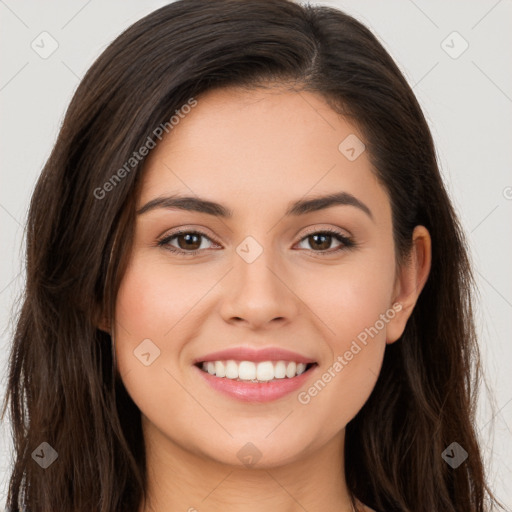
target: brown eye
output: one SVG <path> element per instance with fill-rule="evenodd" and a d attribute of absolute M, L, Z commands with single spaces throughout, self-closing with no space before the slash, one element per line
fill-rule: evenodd
<path fill-rule="evenodd" d="M 179 249 L 192 250 L 197 250 L 201 245 L 201 235 L 194 233 L 189 233 L 185 234 L 181 234 L 174 237 L 177 240 Z"/>
<path fill-rule="evenodd" d="M 331 244 L 333 238 L 332 235 L 324 234 L 314 234 L 307 237 L 311 247 L 321 250 L 326 250 L 330 248 Z"/>
<path fill-rule="evenodd" d="M 306 241 L 312 251 L 321 254 L 331 254 L 354 246 L 355 244 L 351 239 L 336 231 L 326 230 L 308 234 L 308 235 L 301 240 L 301 243 Z M 339 242 L 338 247 L 333 250 L 330 250 L 333 239 Z"/>
<path fill-rule="evenodd" d="M 172 252 L 184 255 L 193 255 L 204 249 L 208 248 L 207 244 L 202 246 L 203 239 L 213 243 L 211 239 L 203 233 L 194 231 L 181 231 L 172 234 L 159 241 L 157 246 L 161 246 Z"/>

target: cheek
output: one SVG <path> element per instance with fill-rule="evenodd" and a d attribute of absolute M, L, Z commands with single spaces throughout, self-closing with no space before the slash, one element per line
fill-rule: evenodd
<path fill-rule="evenodd" d="M 166 265 L 161 262 L 141 257 L 134 260 L 128 268 L 124 276 L 118 293 L 116 305 L 116 322 L 120 324 L 121 332 L 124 340 L 129 339 L 134 342 L 147 338 L 153 338 L 167 344 L 172 336 L 174 327 L 186 317 L 188 322 L 188 316 L 198 302 L 207 292 L 215 282 L 210 273 L 197 267 L 192 272 L 185 267 Z"/>
<path fill-rule="evenodd" d="M 168 382 L 163 383 L 155 381 L 165 368 L 170 368 L 170 356 L 178 348 L 174 342 L 173 351 L 169 350 L 169 346 L 173 340 L 173 328 L 186 314 L 191 308 L 190 299 L 195 297 L 192 287 L 179 282 L 179 276 L 171 278 L 165 274 L 165 269 L 142 258 L 134 258 L 125 273 L 117 296 L 115 322 L 115 338 L 117 365 L 121 376 L 128 376 L 133 382 L 138 379 L 137 385 L 142 391 L 149 386 L 163 385 L 160 389 L 168 388 Z M 182 293 L 185 288 L 187 293 Z"/>
<path fill-rule="evenodd" d="M 311 291 L 309 307 L 318 314 L 329 358 L 322 362 L 322 367 L 315 381 L 296 398 L 309 416 L 335 432 L 346 425 L 357 413 L 365 403 L 372 391 L 379 374 L 386 345 L 386 328 L 396 314 L 389 301 L 391 296 L 394 279 L 394 262 L 391 256 L 387 258 L 376 258 L 370 265 L 367 259 L 363 264 L 354 264 L 336 268 L 324 275 L 320 273 L 316 275 L 313 288 L 311 282 L 307 285 Z"/>
<path fill-rule="evenodd" d="M 386 325 L 379 315 L 386 311 L 377 301 L 373 304 L 365 303 L 361 310 L 354 309 L 338 310 L 338 320 L 334 323 L 335 333 L 327 340 L 330 356 L 323 361 L 309 387 L 302 389 L 296 397 L 304 419 L 319 430 L 316 435 L 326 439 L 343 429 L 355 416 L 363 406 L 372 392 L 380 372 L 386 345 Z"/>
<path fill-rule="evenodd" d="M 371 261 L 367 258 L 359 260 L 355 257 L 345 265 L 334 266 L 315 273 L 314 279 L 309 276 L 297 285 L 296 289 L 302 290 L 301 297 L 316 315 L 332 349 L 342 353 L 350 347 L 350 342 L 360 334 L 373 327 L 380 318 L 390 307 L 390 299 L 392 295 L 394 278 L 394 262 L 391 256 L 387 259 L 382 256 Z M 377 326 L 379 333 L 379 337 L 385 339 L 387 323 L 379 322 Z"/>
<path fill-rule="evenodd" d="M 211 279 L 204 276 L 191 280 L 190 273 L 181 272 L 179 267 L 173 269 L 169 266 L 160 265 L 143 258 L 134 258 L 125 273 L 117 296 L 115 326 L 115 342 L 117 367 L 126 390 L 143 415 L 161 423 L 162 428 L 172 429 L 177 428 L 180 422 L 174 411 L 179 407 L 185 417 L 191 417 L 197 409 L 197 405 L 178 383 L 183 380 L 176 370 L 177 366 L 176 358 L 181 349 L 180 338 L 174 334 L 180 329 L 186 329 L 190 334 L 197 323 L 193 317 L 193 307 L 212 285 Z"/>

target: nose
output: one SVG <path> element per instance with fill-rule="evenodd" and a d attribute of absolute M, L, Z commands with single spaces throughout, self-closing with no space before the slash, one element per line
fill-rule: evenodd
<path fill-rule="evenodd" d="M 253 263 L 248 263 L 241 258 L 235 258 L 234 267 L 224 282 L 224 294 L 221 306 L 221 315 L 226 322 L 234 324 L 246 324 L 251 330 L 270 328 L 275 325 L 283 325 L 292 321 L 298 313 L 300 308 L 300 300 L 293 290 L 290 273 L 285 271 L 275 260 L 272 261 L 269 255 L 270 251 L 264 251 Z"/>

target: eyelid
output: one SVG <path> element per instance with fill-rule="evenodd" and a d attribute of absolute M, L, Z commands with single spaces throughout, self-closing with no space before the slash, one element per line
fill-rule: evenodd
<path fill-rule="evenodd" d="M 347 238 L 352 238 L 353 236 L 348 230 L 337 227 L 331 226 L 313 225 L 312 227 L 308 227 L 302 235 L 300 241 L 306 236 L 311 234 L 323 232 L 330 232 L 338 234 Z"/>
<path fill-rule="evenodd" d="M 190 226 L 185 225 L 165 231 L 162 235 L 158 236 L 157 239 L 159 241 L 181 234 L 186 233 L 196 233 L 201 235 L 209 239 L 213 242 L 220 244 L 216 239 L 214 235 L 210 234 L 210 230 L 208 228 L 201 226 L 196 227 Z"/>

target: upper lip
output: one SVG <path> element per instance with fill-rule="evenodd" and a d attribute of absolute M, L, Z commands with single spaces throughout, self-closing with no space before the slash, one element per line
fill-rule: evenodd
<path fill-rule="evenodd" d="M 277 347 L 269 347 L 258 349 L 247 347 L 235 347 L 215 352 L 196 358 L 192 364 L 196 364 L 201 362 L 227 360 L 250 361 L 258 362 L 265 361 L 292 361 L 300 363 L 314 363 L 315 360 L 292 351 Z"/>

